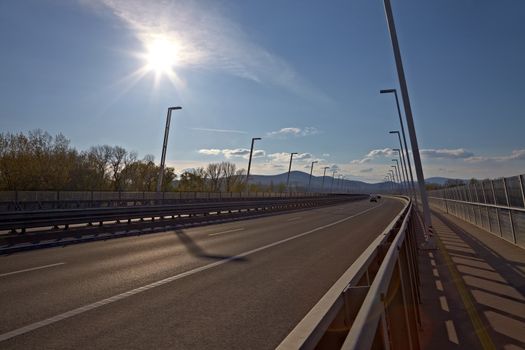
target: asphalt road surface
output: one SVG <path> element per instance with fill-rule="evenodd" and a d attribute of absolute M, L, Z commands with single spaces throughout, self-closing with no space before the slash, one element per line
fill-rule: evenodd
<path fill-rule="evenodd" d="M 126 238 L 32 251 L 0 257 L 0 349 L 274 349 L 360 254 L 386 227 L 403 207 L 400 200 L 382 198 L 378 204 L 364 201 L 248 220 Z"/>

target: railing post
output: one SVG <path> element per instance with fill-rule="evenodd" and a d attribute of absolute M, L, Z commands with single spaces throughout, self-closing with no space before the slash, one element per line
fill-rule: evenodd
<path fill-rule="evenodd" d="M 524 181 L 523 179 L 524 175 L 518 175 L 520 186 L 522 198 L 522 202 L 524 209 L 525 207 L 525 186 Z"/>
<path fill-rule="evenodd" d="M 508 208 L 508 212 L 510 223 L 512 237 L 515 244 L 517 243 L 514 226 L 512 215 L 512 211 L 509 209 Z M 511 208 L 510 207 L 510 204 L 508 194 L 506 178 L 503 178 L 504 191 L 506 199 L 507 207 Z"/>
<path fill-rule="evenodd" d="M 489 229 L 489 232 L 492 232 L 492 227 L 490 217 L 489 207 L 485 207 L 487 213 L 487 217 Z M 483 196 L 484 204 L 487 204 L 487 201 L 484 187 L 483 182 L 484 181 L 481 181 L 481 185 Z"/>
<path fill-rule="evenodd" d="M 495 207 L 496 211 L 496 215 L 499 232 L 499 235 L 502 236 L 501 225 L 499 215 L 499 211 L 498 207 Z M 495 194 L 494 186 L 493 184 L 493 180 L 490 180 L 490 183 L 493 196 L 494 204 L 497 205 Z"/>

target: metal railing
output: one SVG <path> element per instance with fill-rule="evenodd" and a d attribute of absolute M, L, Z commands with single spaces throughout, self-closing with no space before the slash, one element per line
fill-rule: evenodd
<path fill-rule="evenodd" d="M 481 228 L 512 243 L 525 248 L 525 183 L 524 175 L 493 180 L 483 180 L 472 182 L 467 185 L 431 191 L 429 193 L 430 202 L 433 206 Z"/>
<path fill-rule="evenodd" d="M 365 199 L 367 195 L 343 195 L 333 196 L 278 199 L 265 198 L 237 201 L 194 203 L 186 203 L 174 205 L 166 205 L 129 207 L 74 209 L 62 209 L 27 211 L 0 212 L 0 245 L 11 246 L 16 244 L 54 239 L 59 240 L 65 238 L 78 238 L 85 234 L 98 234 L 102 232 L 121 231 L 126 232 L 143 228 L 163 228 L 181 225 L 192 225 L 259 216 L 284 211 L 306 209 L 320 206 Z"/>
<path fill-rule="evenodd" d="M 167 205 L 185 202 L 200 202 L 212 200 L 220 200 L 222 201 L 259 198 L 296 198 L 325 196 L 327 194 L 317 193 L 295 192 L 199 192 L 127 192 L 105 191 L 0 191 L 0 212 L 5 211 L 30 210 L 87 208 L 156 205 Z"/>
<path fill-rule="evenodd" d="M 400 349 L 420 349 L 419 330 L 421 322 L 419 311 L 420 297 L 419 288 L 420 284 L 417 260 L 416 227 L 417 216 L 411 202 L 405 199 L 407 203 L 401 212 L 384 231 L 361 255 L 292 331 L 279 345 L 278 349 Z"/>

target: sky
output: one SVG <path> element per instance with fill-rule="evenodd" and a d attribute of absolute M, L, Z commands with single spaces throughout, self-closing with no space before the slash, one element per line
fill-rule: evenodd
<path fill-rule="evenodd" d="M 396 156 L 391 149 L 399 146 L 397 138 L 387 132 L 400 129 L 393 95 L 379 95 L 379 89 L 399 88 L 382 0 L 269 0 L 261 1 L 207 0 L 157 1 L 117 0 L 6 0 L 0 2 L 0 131 L 18 133 L 40 128 L 52 134 L 63 133 L 79 151 L 98 144 L 120 145 L 143 155 L 152 154 L 159 161 L 168 106 L 182 106 L 183 110 L 173 111 L 166 162 L 178 171 L 226 160 L 246 169 L 251 137 L 261 137 L 256 143 L 252 174 L 278 174 L 288 170 L 289 152 L 298 152 L 292 169 L 309 171 L 311 161 L 317 161 L 313 174 L 320 175 L 327 166 L 350 179 L 381 182 Z M 518 0 L 444 0 L 438 1 L 392 0 L 425 177 L 490 178 L 525 174 L 525 2 Z"/>

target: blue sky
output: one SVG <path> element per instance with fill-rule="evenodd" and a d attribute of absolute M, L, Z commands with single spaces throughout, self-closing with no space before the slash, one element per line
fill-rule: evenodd
<path fill-rule="evenodd" d="M 319 160 L 318 175 L 322 166 L 335 166 L 349 178 L 380 182 L 392 162 L 392 149 L 398 142 L 387 131 L 399 128 L 393 96 L 379 95 L 378 90 L 398 87 L 390 41 L 381 0 L 311 1 L 244 1 L 28 0 L 5 0 L 0 3 L 0 131 L 23 132 L 37 128 L 68 136 L 76 148 L 85 149 L 94 144 L 117 144 L 159 160 L 167 106 L 183 105 L 183 111 L 174 111 L 167 160 L 177 171 L 215 161 L 230 160 L 246 168 L 246 153 L 251 137 L 260 137 L 252 172 L 270 174 L 287 171 L 288 151 L 301 153 L 293 169 L 304 170 L 312 160 Z M 426 177 L 439 176 L 463 178 L 508 176 L 525 172 L 525 21 L 525 2 L 517 0 L 437 1 L 392 0 Z M 160 70 L 151 59 L 159 43 L 169 57 Z"/>

